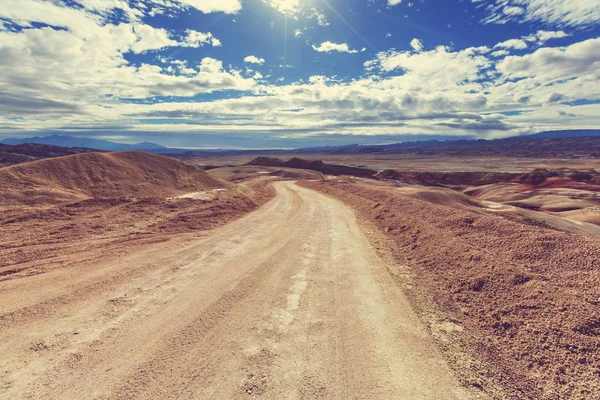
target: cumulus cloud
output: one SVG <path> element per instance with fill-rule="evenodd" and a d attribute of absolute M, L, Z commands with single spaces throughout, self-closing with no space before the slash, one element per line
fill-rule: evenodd
<path fill-rule="evenodd" d="M 23 106 L 39 107 L 40 117 L 49 118 L 57 113 L 58 107 L 40 107 L 42 104 L 76 106 L 83 112 L 77 118 L 83 118 L 91 106 L 107 98 L 141 98 L 155 96 L 188 96 L 220 90 L 250 90 L 255 84 L 254 80 L 243 78 L 236 70 L 226 70 L 220 62 L 205 58 L 196 69 L 182 64 L 164 67 L 147 63 L 132 65 L 125 58 L 126 52 L 139 53 L 159 50 L 168 47 L 196 47 L 206 44 L 216 46 L 221 44 L 212 34 L 188 30 L 183 38 L 178 38 L 163 28 L 156 28 L 135 20 L 114 24 L 105 22 L 102 17 L 86 8 L 73 9 L 48 2 L 22 0 L 12 8 L 0 8 L 0 17 L 31 28 L 18 31 L 0 31 L 0 67 L 2 74 L 0 81 L 0 90 L 19 94 L 21 107 L 5 104 L 4 115 L 28 114 L 34 111 Z M 51 26 L 34 27 L 34 22 L 40 22 Z M 87 5 L 103 3 L 87 1 Z"/>
<path fill-rule="evenodd" d="M 438 46 L 436 49 L 419 53 L 391 51 L 377 53 L 377 59 L 365 63 L 368 70 L 378 70 L 389 72 L 397 70 L 410 72 L 412 76 L 432 82 L 439 81 L 454 85 L 462 82 L 475 81 L 483 77 L 482 71 L 491 66 L 491 62 L 476 49 L 468 49 L 454 53 L 444 46 Z"/>
<path fill-rule="evenodd" d="M 600 38 L 596 38 L 573 44 L 565 47 L 545 48 L 540 48 L 533 53 L 521 56 L 511 56 L 507 57 L 498 64 L 497 69 L 509 78 L 538 77 L 536 78 L 544 79 L 548 82 L 557 79 L 581 78 L 583 76 L 594 72 L 600 70 Z"/>
<path fill-rule="evenodd" d="M 498 50 L 491 53 L 491 56 L 496 57 L 502 57 L 510 54 L 511 53 L 507 50 Z"/>
<path fill-rule="evenodd" d="M 419 39 L 415 38 L 411 40 L 410 45 L 416 52 L 419 52 L 423 50 L 423 46 L 421 41 Z"/>
<path fill-rule="evenodd" d="M 518 131 L 547 128 L 569 123 L 575 126 L 597 126 L 600 105 L 573 106 L 576 99 L 600 100 L 600 88 L 597 84 L 600 64 L 600 37 L 561 47 L 543 47 L 546 42 L 569 35 L 560 29 L 537 32 L 500 43 L 496 46 L 459 49 L 443 46 L 426 50 L 416 37 L 405 51 L 381 51 L 365 64 L 365 73 L 350 80 L 333 76 L 317 75 L 295 82 L 270 70 L 266 76 L 249 68 L 265 63 L 264 59 L 252 55 L 244 58 L 243 72 L 215 57 L 185 58 L 182 47 L 205 47 L 194 55 L 221 44 L 210 32 L 172 31 L 151 26 L 143 16 L 150 12 L 139 7 L 140 2 L 113 0 L 79 0 L 82 7 L 72 8 L 58 2 L 31 0 L 2 0 L 10 6 L 0 8 L 0 19 L 26 29 L 0 31 L 0 129 L 50 129 L 86 127 L 105 129 L 116 126 L 148 132 L 166 131 L 192 135 L 202 132 L 234 132 L 247 135 L 277 133 L 372 135 L 405 134 L 413 132 L 462 134 L 475 132 L 481 135 L 509 135 L 511 130 Z M 236 2 L 199 1 L 195 4 L 203 12 L 234 12 Z M 170 0 L 144 0 L 145 5 L 175 10 L 192 6 L 192 1 Z M 315 51 L 358 53 L 347 44 L 328 42 L 311 45 Z M 523 7 L 523 13 L 512 12 L 510 18 L 515 21 L 525 20 L 531 12 L 530 6 L 521 2 L 504 1 L 502 6 Z M 198 94 L 224 91 L 222 100 L 198 100 Z M 178 118 L 178 122 L 169 125 L 146 122 L 153 118 Z M 116 4 L 121 4 L 125 17 L 107 19 Z M 318 21 L 302 3 L 305 17 Z M 150 53 L 132 62 L 131 54 Z M 240 96 L 228 97 L 230 91 L 242 92 Z M 509 55 L 511 49 L 522 49 L 517 55 Z"/>
<path fill-rule="evenodd" d="M 302 8 L 302 4 L 301 4 L 300 0 L 262 0 L 266 3 L 278 11 L 284 14 L 290 15 L 294 15 L 299 12 Z"/>
<path fill-rule="evenodd" d="M 196 9 L 204 13 L 223 12 L 229 14 L 234 14 L 240 11 L 242 7 L 242 3 L 241 0 L 173 0 L 182 4 Z M 155 0 L 155 2 L 160 3 L 160 2 Z"/>
<path fill-rule="evenodd" d="M 244 61 L 245 63 L 256 64 L 260 65 L 264 64 L 265 60 L 263 58 L 259 58 L 253 55 L 251 55 L 246 57 L 245 56 Z"/>
<path fill-rule="evenodd" d="M 212 33 L 205 33 L 192 30 L 186 30 L 187 36 L 183 43 L 186 47 L 190 47 L 197 48 L 202 46 L 206 44 L 209 44 L 215 47 L 220 47 L 221 43 L 219 39 L 215 38 Z"/>
<path fill-rule="evenodd" d="M 357 50 L 353 50 L 349 48 L 348 44 L 344 43 L 339 44 L 328 41 L 326 41 L 320 44 L 322 45 L 317 46 L 313 44 L 312 47 L 315 51 L 320 52 L 341 52 L 353 54 L 360 52 Z M 364 51 L 364 49 L 360 51 Z"/>
<path fill-rule="evenodd" d="M 499 43 L 495 45 L 495 48 L 516 49 L 520 50 L 525 49 L 528 47 L 526 42 L 524 40 L 518 39 L 511 39 L 506 41 Z"/>
<path fill-rule="evenodd" d="M 563 31 L 550 31 L 538 30 L 537 33 L 529 35 L 523 37 L 523 39 L 529 42 L 534 42 L 540 45 L 544 44 L 548 41 L 554 39 L 559 39 L 571 36 Z"/>

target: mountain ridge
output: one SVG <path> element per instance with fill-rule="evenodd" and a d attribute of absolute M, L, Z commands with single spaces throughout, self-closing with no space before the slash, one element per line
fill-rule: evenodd
<path fill-rule="evenodd" d="M 114 151 L 141 150 L 151 151 L 154 150 L 166 149 L 166 147 L 152 142 L 144 142 L 133 144 L 118 143 L 102 139 L 84 138 L 77 137 L 66 135 L 61 135 L 55 134 L 53 135 L 41 137 L 37 136 L 29 138 L 9 138 L 1 140 L 0 143 L 8 145 L 19 145 L 29 143 L 49 145 L 73 148 L 88 148 L 101 150 Z"/>
<path fill-rule="evenodd" d="M 31 143 L 58 146 L 72 148 L 84 148 L 111 151 L 123 151 L 136 150 L 150 152 L 156 154 L 186 156 L 228 154 L 226 155 L 245 154 L 254 154 L 254 155 L 279 153 L 284 154 L 300 153 L 345 154 L 355 154 L 376 152 L 413 151 L 435 151 L 442 148 L 459 147 L 464 148 L 478 147 L 499 144 L 503 145 L 525 141 L 532 141 L 544 139 L 571 139 L 600 137 L 600 129 L 589 129 L 585 130 L 569 130 L 549 131 L 500 139 L 469 139 L 459 138 L 455 140 L 433 140 L 405 141 L 396 143 L 373 145 L 358 144 L 309 147 L 292 149 L 191 149 L 171 148 L 151 142 L 143 142 L 135 144 L 124 144 L 101 139 L 80 138 L 67 135 L 59 135 L 55 134 L 50 136 L 25 138 L 9 138 L 0 140 L 0 144 L 17 145 Z"/>

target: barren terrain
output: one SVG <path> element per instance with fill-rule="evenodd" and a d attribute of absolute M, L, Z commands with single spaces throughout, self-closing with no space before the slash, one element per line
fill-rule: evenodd
<path fill-rule="evenodd" d="M 69 265 L 40 274 L 2 282 L 0 318 L 1 398 L 210 398 L 221 399 L 257 397 L 277 399 L 288 398 L 386 398 L 436 399 L 469 398 L 472 393 L 462 388 L 383 263 L 358 226 L 352 211 L 337 201 L 290 183 L 276 183 L 277 197 L 260 210 L 230 224 L 206 233 L 195 233 L 121 255 L 91 255 L 82 262 L 73 263 L 73 254 L 56 259 Z"/>
<path fill-rule="evenodd" d="M 200 159 L 185 161 L 139 152 L 79 154 L 0 167 L 0 398 L 59 398 L 72 399 L 189 398 L 460 399 L 465 398 L 586 399 L 600 396 L 599 293 L 600 228 L 598 216 L 600 173 L 582 160 L 424 158 L 402 169 L 402 155 L 329 159 L 222 159 L 208 167 Z"/>
<path fill-rule="evenodd" d="M 389 270 L 405 288 L 412 303 L 446 350 L 447 355 L 465 383 L 478 387 L 498 398 L 555 399 L 588 399 L 600 396 L 600 334 L 598 328 L 600 317 L 598 286 L 600 279 L 600 239 L 595 225 L 574 224 L 588 229 L 573 231 L 573 226 L 535 212 L 518 215 L 496 203 L 483 204 L 451 190 L 386 186 L 353 179 L 337 179 L 319 182 L 303 182 L 305 186 L 320 190 L 352 206 L 367 229 L 372 228 L 374 238 L 390 249 L 399 266 Z M 502 387 L 506 394 L 496 395 L 493 388 Z M 440 326 L 447 331 L 439 334 Z"/>
<path fill-rule="evenodd" d="M 238 186 L 211 176 L 195 167 L 188 166 L 170 158 L 137 152 L 91 153 L 25 163 L 0 169 L 0 272 L 0 279 L 13 279 L 20 276 L 42 273 L 53 268 L 58 268 L 69 261 L 57 261 L 58 256 L 94 249 L 106 251 L 114 244 L 126 244 L 131 247 L 148 242 L 164 241 L 175 234 L 212 228 L 226 223 L 256 209 L 272 196 L 271 190 L 259 182 L 250 182 L 243 186 Z"/>
<path fill-rule="evenodd" d="M 70 155 L 93 152 L 98 152 L 98 150 L 83 148 L 69 148 L 57 146 L 30 143 L 19 145 L 8 145 L 0 143 L 0 167 L 12 165 L 48 158 L 52 158 Z"/>

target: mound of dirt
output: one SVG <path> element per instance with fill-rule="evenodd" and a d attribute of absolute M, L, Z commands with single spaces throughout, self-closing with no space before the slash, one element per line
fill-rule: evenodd
<path fill-rule="evenodd" d="M 30 204 L 53 203 L 82 200 L 90 198 L 139 197 L 174 197 L 181 194 L 219 188 L 228 188 L 229 184 L 202 171 L 196 167 L 190 166 L 170 158 L 142 152 L 130 151 L 117 153 L 89 153 L 36 161 L 7 167 L 0 169 L 0 185 L 3 189 L 0 195 L 0 201 L 3 205 L 12 204 Z"/>
<path fill-rule="evenodd" d="M 313 179 L 323 179 L 323 175 L 316 171 L 306 171 L 283 168 L 279 169 L 273 171 L 268 174 L 270 176 L 277 177 L 285 179 L 300 180 Z"/>
<path fill-rule="evenodd" d="M 272 167 L 282 166 L 284 163 L 284 161 L 278 158 L 266 157 L 258 157 L 244 165 L 246 165 L 252 166 L 250 165 L 261 166 L 274 166 Z"/>
<path fill-rule="evenodd" d="M 10 187 L 9 191 L 1 190 L 0 198 L 0 281 L 26 275 L 43 273 L 63 265 L 52 261 L 65 256 L 99 248 L 106 254 L 118 247 L 131 249 L 139 244 L 168 240 L 173 234 L 190 233 L 206 230 L 225 224 L 258 208 L 274 196 L 274 190 L 265 179 L 245 182 L 244 186 L 232 184 L 211 176 L 195 167 L 186 165 L 168 158 L 144 153 L 129 152 L 106 154 L 92 154 L 40 161 L 0 169 L 0 188 Z M 79 257 L 70 257 L 76 263 Z"/>
<path fill-rule="evenodd" d="M 450 205 L 453 207 L 468 210 L 473 210 L 479 208 L 485 208 L 480 201 L 461 193 L 451 190 L 443 188 L 421 187 L 417 186 L 415 187 L 403 187 L 396 189 L 401 193 L 416 199 L 423 200 L 431 203 L 443 205 Z"/>
<path fill-rule="evenodd" d="M 338 176 L 344 175 L 360 177 L 371 177 L 375 175 L 377 171 L 369 169 L 343 165 L 327 164 L 322 161 L 312 161 L 294 157 L 294 158 L 276 165 L 277 166 L 296 169 L 302 169 L 316 171 L 324 174 Z M 281 161 L 280 159 L 264 157 L 258 157 L 246 165 L 254 165 L 273 166 L 274 163 Z"/>
<path fill-rule="evenodd" d="M 242 165 L 244 166 L 232 167 L 221 167 L 213 169 L 207 172 L 212 175 L 229 182 L 241 182 L 263 177 L 277 177 L 285 179 L 291 179 L 295 180 L 304 179 L 308 180 L 313 179 L 322 179 L 323 175 L 315 171 L 278 167 L 273 167 L 253 165 Z"/>
<path fill-rule="evenodd" d="M 494 398 L 545 399 L 591 399 L 600 396 L 600 299 L 598 293 L 600 282 L 600 237 L 565 233 L 536 224 L 523 223 L 496 216 L 484 215 L 415 198 L 394 189 L 329 181 L 312 181 L 301 184 L 335 197 L 350 205 L 366 223 L 384 235 L 397 264 L 389 269 L 403 283 L 408 278 L 407 293 L 433 331 L 438 330 L 436 320 L 449 321 L 456 328 L 442 335 L 441 344 L 463 378 L 463 382 L 480 387 L 491 394 L 499 382 L 506 393 Z"/>

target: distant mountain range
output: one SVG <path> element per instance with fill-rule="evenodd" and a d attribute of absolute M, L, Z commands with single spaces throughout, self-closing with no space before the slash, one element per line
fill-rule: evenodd
<path fill-rule="evenodd" d="M 119 143 L 98 139 L 76 137 L 65 135 L 53 135 L 44 137 L 18 138 L 11 138 L 0 141 L 1 144 L 12 145 L 19 145 L 29 143 L 57 146 L 73 148 L 88 148 L 101 150 L 114 151 L 136 150 L 153 151 L 158 151 L 166 149 L 166 147 L 155 143 L 145 142 L 134 144 L 127 144 Z"/>
<path fill-rule="evenodd" d="M 523 136 L 521 137 L 528 138 L 533 138 L 537 139 L 544 138 L 566 138 L 587 137 L 600 136 L 600 130 L 571 130 L 553 131 L 549 131 L 531 135 Z"/>
<path fill-rule="evenodd" d="M 382 145 L 351 145 L 302 148 L 290 150 L 248 150 L 200 149 L 196 150 L 173 148 L 169 148 L 155 143 L 147 142 L 132 144 L 126 144 L 97 139 L 75 137 L 66 135 L 55 135 L 40 137 L 22 138 L 18 139 L 14 138 L 1 140 L 0 144 L 15 145 L 29 143 L 59 146 L 73 148 L 88 148 L 109 151 L 139 150 L 159 154 L 186 156 L 215 155 L 238 155 L 291 154 L 353 154 L 376 153 L 452 153 L 457 154 L 475 152 L 492 153 L 496 151 L 507 152 L 518 151 L 523 142 L 545 139 L 574 139 L 588 137 L 600 137 L 600 129 L 596 130 L 574 130 L 552 131 L 495 140 L 468 140 L 463 138 L 455 140 L 435 140 L 404 142 Z M 592 150 L 596 153 L 595 143 L 590 149 L 581 148 L 593 143 L 580 143 L 574 142 L 569 142 L 569 150 Z M 538 149 L 544 152 L 544 147 Z"/>

